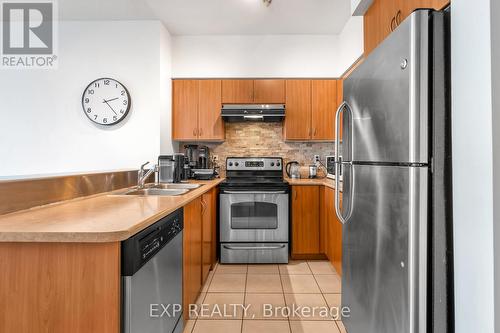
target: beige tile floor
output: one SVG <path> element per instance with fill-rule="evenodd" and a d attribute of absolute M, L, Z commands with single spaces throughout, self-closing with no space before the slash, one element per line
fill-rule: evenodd
<path fill-rule="evenodd" d="M 289 314 L 280 310 L 285 307 L 302 306 L 319 309 L 340 308 L 341 281 L 332 265 L 327 261 L 291 261 L 286 265 L 217 265 L 210 275 L 196 304 L 202 304 L 186 324 L 184 333 L 250 333 L 254 332 L 263 333 L 346 333 L 346 330 L 334 311 L 327 313 L 318 310 L 314 313 L 293 313 Z M 274 310 L 273 316 L 264 315 L 263 304 L 271 304 Z M 242 306 L 248 306 L 248 311 L 244 311 Z"/>

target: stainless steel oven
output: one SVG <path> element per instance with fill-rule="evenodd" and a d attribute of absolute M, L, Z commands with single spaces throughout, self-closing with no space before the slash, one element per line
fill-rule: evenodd
<path fill-rule="evenodd" d="M 289 222 L 289 188 L 287 183 L 283 181 L 282 172 L 282 160 L 278 158 L 229 158 L 226 162 L 227 180 L 221 185 L 220 204 L 220 231 L 221 263 L 277 263 L 288 262 Z"/>

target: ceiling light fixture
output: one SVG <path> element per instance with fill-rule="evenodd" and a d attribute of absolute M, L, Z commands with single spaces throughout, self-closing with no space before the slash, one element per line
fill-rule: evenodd
<path fill-rule="evenodd" d="M 262 0 L 265 6 L 269 7 L 271 5 L 272 1 L 273 0 Z"/>

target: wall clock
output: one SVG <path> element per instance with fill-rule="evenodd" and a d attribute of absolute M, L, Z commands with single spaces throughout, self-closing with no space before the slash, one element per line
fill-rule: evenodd
<path fill-rule="evenodd" d="M 111 78 L 101 78 L 96 80 L 95 80 L 88 85 L 83 93 L 82 100 L 82 105 L 84 112 L 89 119 L 95 123 L 108 126 L 114 125 L 125 119 L 130 109 L 131 103 L 130 94 L 123 84 Z"/>

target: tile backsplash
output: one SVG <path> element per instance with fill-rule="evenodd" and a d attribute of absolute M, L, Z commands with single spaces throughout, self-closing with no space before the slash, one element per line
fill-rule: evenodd
<path fill-rule="evenodd" d="M 203 143 L 210 148 L 213 155 L 217 155 L 222 169 L 224 169 L 225 161 L 226 157 L 235 156 L 274 156 L 283 157 L 285 163 L 294 159 L 304 166 L 311 164 L 315 154 L 320 155 L 322 162 L 325 163 L 325 156 L 334 154 L 334 142 L 304 142 L 284 141 L 282 133 L 283 123 L 260 123 L 256 122 L 248 123 L 226 123 L 226 140 L 221 143 Z M 181 143 L 180 147 L 181 152 L 185 143 Z"/>

